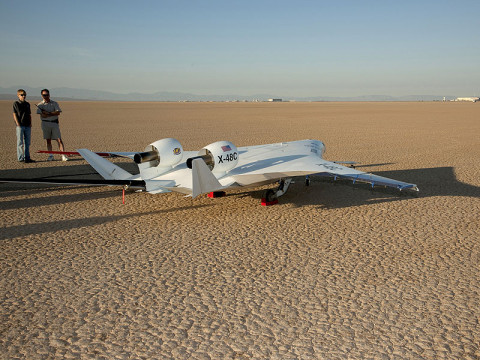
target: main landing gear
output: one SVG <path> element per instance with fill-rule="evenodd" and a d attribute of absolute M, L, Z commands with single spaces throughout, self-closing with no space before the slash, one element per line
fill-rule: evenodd
<path fill-rule="evenodd" d="M 275 190 L 271 189 L 267 189 L 264 193 L 264 195 L 262 198 L 261 205 L 264 206 L 269 206 L 274 205 L 278 203 L 278 197 L 279 197 L 285 194 L 288 189 L 288 188 L 292 181 L 292 178 L 288 178 L 286 179 L 282 179 L 279 181 L 279 185 L 277 189 Z"/>
<path fill-rule="evenodd" d="M 305 186 L 310 186 L 310 179 L 308 175 L 306 175 L 305 178 Z"/>

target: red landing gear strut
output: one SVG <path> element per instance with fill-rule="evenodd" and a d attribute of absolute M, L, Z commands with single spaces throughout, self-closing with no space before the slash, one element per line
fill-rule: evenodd
<path fill-rule="evenodd" d="M 226 192 L 222 191 L 216 191 L 208 193 L 208 197 L 211 198 L 215 198 L 222 197 L 226 196 Z"/>

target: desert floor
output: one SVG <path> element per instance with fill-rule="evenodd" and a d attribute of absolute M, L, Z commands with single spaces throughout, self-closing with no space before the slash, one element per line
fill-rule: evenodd
<path fill-rule="evenodd" d="M 299 179 L 276 206 L 260 207 L 261 190 L 231 192 L 224 198 L 211 199 L 204 196 L 194 199 L 177 194 L 156 195 L 128 192 L 123 206 L 121 189 L 107 187 L 51 186 L 26 184 L 0 184 L 0 359 L 367 359 L 480 359 L 480 103 L 152 103 L 62 102 L 61 131 L 67 150 L 86 147 L 98 151 L 140 151 L 151 142 L 166 137 L 176 137 L 188 151 L 225 138 L 240 146 L 313 138 L 326 142 L 326 160 L 353 160 L 361 163 L 358 169 L 417 184 L 421 193 L 416 197 L 341 182 L 336 184 L 314 177 L 309 188 Z M 36 164 L 17 163 L 11 101 L 0 101 L 0 177 L 95 177 L 93 169 L 81 158 L 51 162 L 35 151 L 45 149 L 38 116 L 34 115 L 32 151 Z M 132 164 L 121 159 L 118 163 L 130 169 Z"/>

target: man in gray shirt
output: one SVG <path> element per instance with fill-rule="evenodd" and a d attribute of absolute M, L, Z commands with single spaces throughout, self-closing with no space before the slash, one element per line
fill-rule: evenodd
<path fill-rule="evenodd" d="M 58 117 L 62 111 L 59 106 L 57 102 L 50 99 L 50 94 L 48 89 L 43 89 L 41 93 L 43 101 L 37 104 L 37 114 L 39 114 L 42 121 L 42 129 L 44 138 L 47 143 L 47 147 L 48 151 L 52 151 L 52 147 L 51 140 L 57 140 L 58 146 L 60 151 L 65 151 L 63 142 L 61 136 L 59 125 Z M 46 161 L 50 161 L 54 160 L 53 154 L 50 154 Z M 62 160 L 67 162 L 68 158 L 64 155 L 62 155 Z"/>

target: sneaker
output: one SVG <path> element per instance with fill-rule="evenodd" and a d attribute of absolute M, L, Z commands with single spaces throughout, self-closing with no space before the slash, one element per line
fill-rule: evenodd
<path fill-rule="evenodd" d="M 35 163 L 35 160 L 31 159 L 27 159 L 23 162 L 28 163 Z"/>
<path fill-rule="evenodd" d="M 62 161 L 68 161 L 68 157 L 66 155 L 62 155 Z"/>
<path fill-rule="evenodd" d="M 54 155 L 52 154 L 50 154 L 47 159 L 47 161 L 53 161 L 54 159 Z"/>

